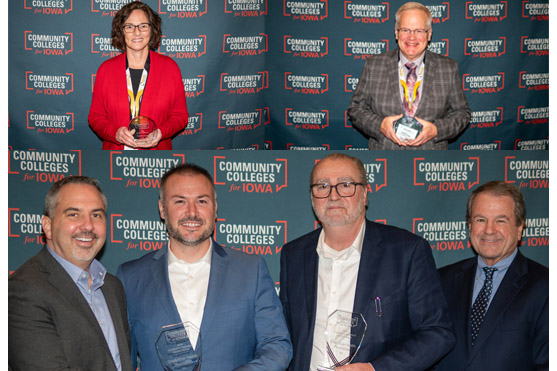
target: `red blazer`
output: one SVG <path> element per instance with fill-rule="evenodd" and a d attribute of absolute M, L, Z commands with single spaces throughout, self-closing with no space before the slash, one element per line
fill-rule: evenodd
<path fill-rule="evenodd" d="M 162 133 L 162 139 L 154 149 L 161 150 L 172 150 L 171 138 L 185 127 L 188 121 L 188 114 L 182 77 L 178 65 L 169 57 L 150 51 L 150 69 L 142 101 L 140 114 L 153 119 Z M 118 129 L 123 126 L 127 127 L 130 120 L 126 78 L 126 55 L 123 53 L 104 62 L 98 69 L 94 86 L 93 96 L 88 118 L 89 124 L 93 130 L 103 141 L 102 150 L 112 150 L 124 149 L 124 146 L 116 141 L 115 136 Z"/>

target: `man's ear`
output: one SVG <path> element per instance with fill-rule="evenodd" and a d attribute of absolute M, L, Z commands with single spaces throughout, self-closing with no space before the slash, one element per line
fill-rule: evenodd
<path fill-rule="evenodd" d="M 45 234 L 46 238 L 50 240 L 51 238 L 51 218 L 47 216 L 43 216 L 42 220 L 41 221 L 42 228 Z"/>

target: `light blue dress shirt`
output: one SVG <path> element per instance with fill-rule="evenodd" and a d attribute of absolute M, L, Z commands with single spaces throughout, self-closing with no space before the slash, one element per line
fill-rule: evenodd
<path fill-rule="evenodd" d="M 113 359 L 118 370 L 121 370 L 121 364 L 119 351 L 116 334 L 110 313 L 104 296 L 102 292 L 101 288 L 104 283 L 104 278 L 106 274 L 106 270 L 98 260 L 94 259 L 89 268 L 89 272 L 85 271 L 61 257 L 50 248 L 47 249 L 66 271 L 79 289 L 89 305 L 97 320 L 107 342 Z M 88 286 L 88 279 L 90 273 L 92 281 L 90 289 Z"/>
<path fill-rule="evenodd" d="M 516 250 L 509 256 L 496 263 L 493 267 L 497 268 L 493 275 L 493 287 L 491 295 L 489 299 L 487 310 L 501 283 L 509 267 L 517 254 L 518 249 L 514 249 Z M 485 274 L 483 268 L 488 266 L 478 254 L 478 262 L 476 271 L 475 275 L 473 296 L 472 301 L 472 306 L 475 301 L 478 294 L 483 286 L 485 279 Z"/>

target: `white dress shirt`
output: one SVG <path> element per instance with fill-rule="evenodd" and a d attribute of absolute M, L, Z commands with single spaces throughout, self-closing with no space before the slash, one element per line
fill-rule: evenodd
<path fill-rule="evenodd" d="M 334 250 L 324 242 L 324 231 L 321 231 L 317 247 L 317 253 L 319 257 L 316 314 L 313 343 L 313 348 L 311 356 L 310 370 L 314 371 L 319 366 L 333 366 L 332 362 L 327 354 L 325 333 L 327 328 L 328 317 L 336 310 L 353 311 L 356 288 L 363 238 L 365 231 L 365 221 L 364 221 L 357 236 L 349 247 L 341 251 Z M 339 360 L 349 356 L 349 354 L 335 355 Z"/>
<path fill-rule="evenodd" d="M 168 255 L 168 266 L 170 286 L 174 300 L 182 322 L 190 322 L 200 331 L 207 294 L 210 273 L 212 246 L 212 240 L 211 245 L 206 254 L 198 261 L 191 263 L 186 262 L 177 258 L 172 252 L 169 244 Z M 198 336 L 198 331 L 187 331 L 191 344 L 195 350 Z"/>

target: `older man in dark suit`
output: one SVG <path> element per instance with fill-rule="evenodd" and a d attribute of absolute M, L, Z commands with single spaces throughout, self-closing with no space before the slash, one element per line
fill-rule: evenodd
<path fill-rule="evenodd" d="M 494 181 L 485 184 L 473 191 L 469 199 L 466 219 L 469 226 L 471 243 L 478 256 L 441 268 L 440 272 L 444 291 L 447 297 L 457 339 L 455 347 L 441 362 L 438 369 L 450 371 L 471 370 L 549 370 L 549 317 L 548 308 L 549 286 L 549 269 L 525 257 L 516 249 L 521 239 L 526 217 L 526 210 L 523 196 L 516 186 L 499 181 Z"/>
<path fill-rule="evenodd" d="M 432 35 L 432 17 L 427 7 L 419 3 L 409 2 L 400 7 L 396 14 L 395 34 L 398 44 L 398 48 L 379 55 L 370 57 L 366 61 L 357 87 L 351 99 L 348 111 L 348 115 L 354 126 L 369 137 L 369 149 L 448 149 L 448 141 L 458 136 L 469 124 L 471 113 L 462 87 L 457 64 L 454 60 L 426 50 Z M 394 123 L 405 115 L 413 117 L 422 125 L 421 133 L 414 139 L 401 139 L 395 132 Z"/>
<path fill-rule="evenodd" d="M 35 256 L 30 259 L 11 275 L 8 281 L 8 357 L 9 368 L 15 370 L 132 370 L 130 356 L 129 329 L 126 312 L 126 304 L 123 286 L 115 276 L 110 275 L 95 257 L 103 246 L 106 238 L 106 199 L 95 179 L 80 176 L 66 178 L 54 184 L 47 194 L 42 225 L 48 244 Z"/>
<path fill-rule="evenodd" d="M 335 153 L 319 161 L 312 171 L 310 187 L 313 209 L 323 228 L 309 233 L 285 245 L 281 252 L 280 295 L 294 350 L 294 356 L 289 369 L 296 371 L 319 370 L 323 367 L 331 367 L 337 371 L 366 370 L 423 370 L 435 363 L 455 344 L 447 306 L 429 244 L 423 239 L 405 230 L 368 221 L 365 217 L 367 202 L 366 173 L 360 160 L 343 154 Z M 337 310 L 360 314 L 367 323 L 367 330 L 359 347 L 360 340 L 350 336 L 351 331 L 346 328 L 346 336 L 337 343 L 348 345 L 346 349 L 329 350 L 326 332 L 331 333 L 328 323 L 337 323 L 333 318 Z M 357 316 L 354 322 L 362 318 Z"/>

